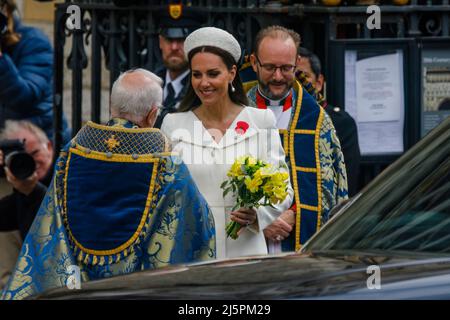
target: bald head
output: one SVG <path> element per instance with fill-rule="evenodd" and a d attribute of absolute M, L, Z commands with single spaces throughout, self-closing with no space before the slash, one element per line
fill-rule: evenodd
<path fill-rule="evenodd" d="M 144 69 L 137 69 L 128 71 L 120 75 L 113 85 L 111 95 L 111 116 L 126 119 L 139 125 L 144 121 L 152 109 L 152 107 L 160 107 L 162 103 L 163 92 L 162 91 L 162 79 L 149 71 Z"/>
<path fill-rule="evenodd" d="M 122 86 L 127 89 L 132 90 L 132 88 L 143 88 L 147 86 L 152 84 L 153 81 L 149 78 L 142 72 L 136 71 L 132 71 L 134 72 L 127 72 L 123 74 L 122 81 Z"/>
<path fill-rule="evenodd" d="M 255 54 L 258 55 L 259 53 L 260 47 L 263 41 L 268 38 L 273 39 L 271 40 L 277 39 L 281 42 L 290 45 L 294 46 L 295 50 L 300 46 L 301 39 L 299 34 L 292 29 L 288 29 L 284 27 L 276 25 L 273 25 L 260 30 L 257 34 L 255 38 Z"/>

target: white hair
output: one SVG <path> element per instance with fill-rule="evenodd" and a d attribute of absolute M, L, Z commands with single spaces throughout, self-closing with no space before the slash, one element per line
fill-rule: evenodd
<path fill-rule="evenodd" d="M 130 70 L 123 73 L 117 78 L 112 87 L 110 105 L 111 109 L 111 113 L 115 113 L 119 116 L 127 118 L 132 121 L 139 122 L 147 116 L 153 106 L 161 107 L 163 96 L 162 86 L 163 82 L 161 78 L 149 71 L 141 68 Z M 124 80 L 124 77 L 133 73 L 138 73 L 144 76 L 148 81 L 136 81 L 132 82 Z"/>
<path fill-rule="evenodd" d="M 49 139 L 43 130 L 32 123 L 28 121 L 24 120 L 6 120 L 4 129 L 0 133 L 0 139 L 12 139 L 23 131 L 27 131 L 35 136 L 41 143 L 46 144 L 49 142 Z"/>

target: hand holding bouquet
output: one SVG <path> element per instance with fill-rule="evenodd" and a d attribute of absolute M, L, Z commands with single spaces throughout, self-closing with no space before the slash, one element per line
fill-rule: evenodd
<path fill-rule="evenodd" d="M 250 156 L 244 156 L 237 159 L 233 164 L 227 174 L 229 178 L 221 184 L 223 191 L 223 198 L 231 191 L 236 198 L 236 204 L 232 210 L 239 208 L 245 208 L 252 209 L 261 206 L 272 206 L 283 201 L 287 196 L 287 182 L 289 177 L 287 172 L 281 172 L 272 166 L 272 165 L 256 159 Z M 239 223 L 232 221 L 226 227 L 227 238 L 237 239 L 239 230 L 243 226 Z"/>

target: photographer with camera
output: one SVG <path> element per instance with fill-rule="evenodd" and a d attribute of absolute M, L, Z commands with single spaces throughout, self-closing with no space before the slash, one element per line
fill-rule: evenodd
<path fill-rule="evenodd" d="M 14 120 L 26 120 L 43 129 L 47 136 L 52 140 L 54 135 L 53 116 L 53 49 L 47 37 L 37 28 L 23 25 L 16 13 L 16 5 L 14 0 L 0 0 L 0 128 L 4 127 L 4 122 L 9 119 Z M 64 118 L 63 125 L 63 143 L 70 141 L 70 131 Z"/>
<path fill-rule="evenodd" d="M 51 173 L 53 154 L 53 149 L 52 144 L 43 131 L 31 123 L 26 121 L 12 121 L 10 120 L 6 122 L 5 128 L 0 135 L 0 166 L 4 166 L 4 170 L 6 175 L 7 181 L 13 186 L 13 193 L 1 199 L 0 200 L 0 231 L 20 230 L 22 238 L 26 238 L 25 237 L 43 198 L 51 179 Z"/>
<path fill-rule="evenodd" d="M 19 230 L 21 241 L 25 238 L 46 193 L 47 187 L 50 183 L 52 175 L 53 147 L 45 133 L 39 128 L 27 121 L 14 121 L 10 120 L 5 122 L 5 128 L 0 134 L 0 170 L 4 170 L 7 182 L 12 186 L 13 192 L 0 200 L 0 289 L 13 269 L 20 249 L 21 243 L 13 231 Z"/>

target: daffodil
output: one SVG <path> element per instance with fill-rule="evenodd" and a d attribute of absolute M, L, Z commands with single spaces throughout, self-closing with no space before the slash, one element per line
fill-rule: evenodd
<path fill-rule="evenodd" d="M 238 177 L 243 175 L 243 173 L 241 169 L 241 164 L 240 164 L 237 162 L 235 162 L 230 169 L 227 174 L 227 176 L 232 177 Z"/>
<path fill-rule="evenodd" d="M 263 167 L 262 167 L 257 170 L 255 174 L 256 177 L 256 175 L 262 178 L 270 177 L 273 174 L 273 170 L 270 165 L 268 165 Z"/>
<path fill-rule="evenodd" d="M 273 196 L 278 200 L 277 203 L 285 199 L 287 195 L 287 193 L 286 188 L 280 187 L 282 188 L 278 187 L 273 189 Z"/>
<path fill-rule="evenodd" d="M 230 178 L 222 183 L 221 188 L 224 189 L 224 198 L 231 190 L 236 198 L 236 204 L 232 210 L 234 210 L 240 207 L 256 208 L 262 205 L 270 205 L 277 204 L 285 199 L 287 195 L 287 187 L 288 173 L 277 171 L 269 164 L 250 156 L 243 156 L 236 159 L 226 175 Z M 242 226 L 233 221 L 226 225 L 226 234 L 233 239 L 237 239 L 237 233 Z"/>
<path fill-rule="evenodd" d="M 272 175 L 270 180 L 273 185 L 275 185 L 279 186 L 285 184 L 287 179 L 288 179 L 288 174 L 286 173 L 277 172 Z"/>
<path fill-rule="evenodd" d="M 270 197 L 272 195 L 274 187 L 274 185 L 269 181 L 262 187 L 264 194 L 265 194 L 269 196 Z"/>
<path fill-rule="evenodd" d="M 251 193 L 255 193 L 259 191 L 259 187 L 262 183 L 263 182 L 261 178 L 256 177 L 252 179 L 248 177 L 246 177 L 245 180 L 245 184 L 248 189 Z"/>
<path fill-rule="evenodd" d="M 247 159 L 247 165 L 253 166 L 253 165 L 257 164 L 257 160 L 254 158 L 250 156 L 248 156 Z"/>

